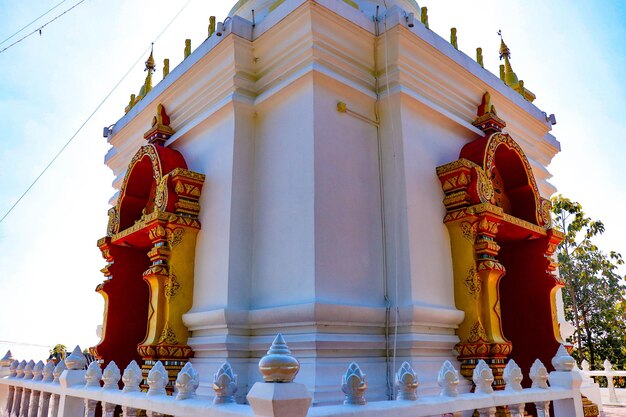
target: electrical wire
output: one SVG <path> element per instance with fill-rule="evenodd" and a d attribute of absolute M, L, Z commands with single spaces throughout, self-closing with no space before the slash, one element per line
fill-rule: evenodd
<path fill-rule="evenodd" d="M 15 208 L 30 191 L 64 151 L 92 118 L 102 106 L 132 71 L 139 62 L 142 61 L 147 53 L 152 47 L 152 45 L 145 50 L 144 50 L 138 58 L 104 98 L 91 113 L 76 131 L 63 146 L 35 179 L 27 188 L 17 200 L 0 219 L 0 224 L 4 221 Z M 185 4 L 153 41 L 152 44 L 156 43 L 165 32 L 191 2 L 193 0 L 188 0 Z"/>
<path fill-rule="evenodd" d="M 84 2 L 86 0 L 81 0 L 71 7 L 55 17 L 36 29 L 3 49 L 0 52 L 1 53 L 14 46 L 29 37 L 36 33 L 41 34 L 42 29 L 51 23 L 55 21 L 76 7 Z"/>
<path fill-rule="evenodd" d="M 1 40 L 0 45 L 4 44 L 6 42 L 14 37 L 28 27 L 42 18 L 62 4 L 66 2 L 68 0 L 62 0 L 62 1 L 58 3 L 54 6 L 41 15 L 24 26 L 8 37 L 2 41 Z"/>

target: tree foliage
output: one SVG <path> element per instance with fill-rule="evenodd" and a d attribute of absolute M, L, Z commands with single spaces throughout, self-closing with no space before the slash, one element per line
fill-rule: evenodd
<path fill-rule="evenodd" d="M 558 248 L 557 252 L 560 274 L 565 282 L 563 297 L 565 307 L 566 319 L 574 324 L 576 330 L 573 337 L 579 360 L 586 359 L 595 367 L 602 368 L 601 363 L 606 359 L 623 367 L 626 363 L 626 330 L 625 326 L 626 312 L 625 284 L 619 270 L 624 261 L 621 254 L 613 251 L 606 253 L 599 249 L 593 240 L 605 231 L 604 223 L 586 216 L 580 204 L 559 195 L 552 199 L 555 227 L 564 232 L 565 238 Z"/>
<path fill-rule="evenodd" d="M 61 344 L 57 344 L 49 351 L 50 355 L 51 356 L 47 359 L 49 360 L 53 360 L 56 364 L 60 361 L 65 359 L 67 355 L 67 349 L 65 345 Z"/>

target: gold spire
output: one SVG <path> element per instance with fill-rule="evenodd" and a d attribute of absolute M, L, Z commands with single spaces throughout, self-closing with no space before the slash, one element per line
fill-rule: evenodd
<path fill-rule="evenodd" d="M 501 43 L 499 53 L 500 60 L 504 59 L 505 71 L 505 75 L 504 80 L 507 85 L 513 88 L 519 83 L 517 76 L 513 70 L 510 61 L 511 54 L 510 50 L 504 41 L 502 35 L 501 31 L 497 32 L 501 38 Z"/>
<path fill-rule="evenodd" d="M 507 85 L 519 93 L 527 100 L 531 102 L 535 100 L 536 96 L 524 87 L 523 81 L 519 80 L 516 74 L 513 70 L 510 62 L 511 56 L 511 51 L 504 41 L 501 30 L 497 31 L 501 39 L 501 43 L 499 53 L 500 60 L 504 59 L 504 72 L 501 64 L 500 77 L 505 83 Z"/>
<path fill-rule="evenodd" d="M 483 55 L 482 49 L 483 48 L 480 47 L 476 48 L 476 60 L 479 65 L 484 68 Z"/>
<path fill-rule="evenodd" d="M 152 45 L 150 54 L 148 58 L 145 62 L 145 69 L 148 73 L 138 95 L 131 94 L 131 99 L 128 105 L 125 109 L 126 114 L 152 89 L 152 73 L 156 70 L 156 65 L 155 60 L 153 54 L 153 43 Z"/>

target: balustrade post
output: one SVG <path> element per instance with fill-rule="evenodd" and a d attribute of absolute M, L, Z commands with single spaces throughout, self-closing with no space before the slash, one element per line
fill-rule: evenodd
<path fill-rule="evenodd" d="M 487 363 L 481 359 L 473 370 L 473 381 L 475 385 L 475 392 L 479 394 L 493 394 L 494 391 L 492 385 L 494 381 L 494 377 L 493 372 Z M 480 417 L 495 417 L 497 411 L 496 407 L 488 407 L 477 410 Z"/>
<path fill-rule="evenodd" d="M 12 405 L 12 398 L 14 394 L 14 387 L 7 385 L 0 385 L 0 417 L 10 417 L 10 409 Z M 12 372 L 11 365 L 15 362 L 10 349 L 1 360 L 0 358 L 0 378 L 8 377 L 12 376 Z"/>
<path fill-rule="evenodd" d="M 13 404 L 12 404 L 10 417 L 19 417 L 23 391 L 23 387 L 16 387 L 15 390 L 15 395 L 13 400 Z"/>
<path fill-rule="evenodd" d="M 22 401 L 20 406 L 20 410 L 19 417 L 29 417 L 29 409 L 30 405 L 31 389 L 24 388 L 22 394 Z M 35 365 L 34 361 L 30 360 L 24 367 L 24 375 L 23 380 L 33 380 L 33 369 Z"/>
<path fill-rule="evenodd" d="M 522 370 L 512 358 L 504 368 L 503 379 L 506 382 L 505 391 L 521 392 L 523 389 L 521 383 L 523 379 Z M 508 406 L 511 416 L 512 417 L 524 417 L 525 403 L 517 403 Z"/>
<path fill-rule="evenodd" d="M 3 417 L 10 417 L 11 413 L 11 409 L 13 405 L 13 401 L 15 393 L 15 387 L 13 386 L 9 386 L 8 389 L 8 393 L 6 403 L 4 406 L 3 411 Z"/>
<path fill-rule="evenodd" d="M 45 392 L 41 392 L 40 401 L 39 400 L 38 411 L 38 416 L 41 417 L 48 417 L 48 412 L 49 404 L 51 396 L 51 393 L 47 392 L 43 391 Z"/>
<path fill-rule="evenodd" d="M 98 402 L 97 400 L 85 399 L 84 400 L 84 406 L 85 410 L 84 413 L 84 417 L 95 417 L 96 409 Z"/>
<path fill-rule="evenodd" d="M 138 411 L 138 409 L 126 406 L 122 406 L 122 413 L 124 417 L 137 417 L 139 409 Z"/>
<path fill-rule="evenodd" d="M 614 373 L 612 365 L 607 358 L 604 362 L 604 369 L 606 374 L 608 393 L 609 391 L 609 402 L 614 404 L 618 402 L 613 377 L 614 379 Z"/>
<path fill-rule="evenodd" d="M 116 406 L 116 404 L 112 403 L 102 403 L 102 407 L 104 416 L 107 417 L 114 417 Z"/>
<path fill-rule="evenodd" d="M 48 412 L 48 417 L 56 417 L 59 415 L 60 395 L 58 394 L 52 394 L 50 401 Z M 52 384 L 60 384 L 60 378 L 62 374 L 66 369 L 65 362 L 61 361 L 54 367 L 53 374 L 53 379 Z"/>
<path fill-rule="evenodd" d="M 20 405 L 20 410 L 19 417 L 29 417 L 29 408 L 30 402 L 31 390 L 27 388 L 24 388 L 22 394 L 22 401 Z"/>
<path fill-rule="evenodd" d="M 530 372 L 530 377 L 532 381 L 532 388 L 547 389 L 549 388 L 547 383 L 549 376 L 548 372 L 546 368 L 542 362 L 537 358 L 531 367 Z M 537 417 L 550 417 L 549 409 L 550 401 L 539 401 L 534 403 L 536 407 Z"/>
<path fill-rule="evenodd" d="M 300 365 L 296 358 L 292 356 L 290 351 L 281 334 L 278 334 L 268 352 L 259 362 L 259 368 L 265 382 L 255 383 L 247 396 L 255 416 L 264 417 L 305 417 L 308 412 L 312 399 L 305 385 L 292 382 L 300 369 Z"/>
<path fill-rule="evenodd" d="M 28 409 L 28 416 L 31 417 L 38 417 L 39 409 L 39 405 L 41 392 L 36 390 L 32 390 L 29 404 Z"/>
<path fill-rule="evenodd" d="M 584 413 L 580 389 L 582 382 L 582 375 L 578 372 L 573 372 L 576 364 L 574 359 L 568 353 L 562 344 L 556 354 L 552 361 L 555 371 L 551 372 L 549 376 L 549 382 L 552 387 L 559 387 L 571 390 L 572 394 L 572 398 L 553 401 L 555 417 L 584 417 Z"/>
<path fill-rule="evenodd" d="M 84 369 L 86 365 L 86 359 L 78 345 L 65 360 L 62 368 L 67 368 L 60 373 L 59 382 L 64 391 L 71 387 L 84 385 L 86 372 Z M 61 395 L 59 399 L 57 417 L 75 417 L 85 414 L 85 405 L 83 399 L 65 395 Z M 61 365 L 60 363 L 57 367 Z"/>
<path fill-rule="evenodd" d="M 49 406 L 51 395 L 51 393 L 43 391 L 40 397 L 40 402 L 38 407 L 39 411 L 38 416 L 41 417 L 48 417 L 49 410 Z M 52 383 L 54 379 L 54 367 L 55 369 L 54 362 L 50 361 L 42 368 L 42 382 L 47 383 Z"/>

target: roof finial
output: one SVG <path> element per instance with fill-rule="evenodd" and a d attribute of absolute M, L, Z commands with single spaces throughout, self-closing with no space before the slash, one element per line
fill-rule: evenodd
<path fill-rule="evenodd" d="M 153 54 L 153 49 L 154 43 L 152 43 L 151 46 L 151 51 L 149 56 L 146 62 L 145 63 L 145 71 L 147 71 L 154 72 L 156 67 L 156 66 Z"/>
<path fill-rule="evenodd" d="M 511 56 L 511 52 L 509 48 L 506 44 L 503 39 L 502 31 L 500 30 L 497 32 L 501 39 L 501 43 L 499 53 L 500 60 L 504 59 L 504 74 L 502 74 L 502 67 L 500 71 L 502 79 L 505 83 L 507 85 L 516 91 L 531 103 L 536 97 L 532 92 L 524 88 L 523 83 L 520 82 L 516 74 L 513 70 L 510 62 Z"/>

